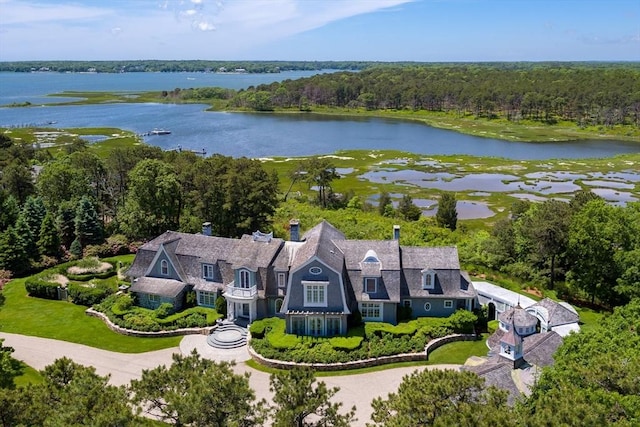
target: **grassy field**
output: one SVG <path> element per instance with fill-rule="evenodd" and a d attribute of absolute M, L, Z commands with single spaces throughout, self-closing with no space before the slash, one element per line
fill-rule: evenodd
<path fill-rule="evenodd" d="M 43 382 L 43 378 L 37 370 L 23 363 L 23 368 L 24 370 L 22 375 L 15 378 L 15 382 L 16 386 L 25 386 L 29 384 L 39 384 Z"/>
<path fill-rule="evenodd" d="M 106 350 L 128 353 L 140 353 L 178 346 L 182 337 L 154 338 L 139 338 L 121 335 L 111 331 L 101 320 L 85 315 L 85 306 L 80 306 L 64 301 L 55 301 L 29 297 L 24 286 L 25 279 L 15 279 L 8 283 L 3 290 L 6 300 L 0 311 L 0 331 L 4 332 L 28 335 L 61 340 L 90 346 Z"/>

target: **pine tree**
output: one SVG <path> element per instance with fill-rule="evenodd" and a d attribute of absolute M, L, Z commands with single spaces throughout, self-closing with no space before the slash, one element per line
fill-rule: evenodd
<path fill-rule="evenodd" d="M 37 238 L 33 234 L 29 226 L 28 222 L 24 213 L 21 213 L 16 222 L 14 229 L 18 236 L 19 240 L 19 244 L 26 253 L 29 259 L 34 260 L 39 260 L 40 256 L 37 244 Z"/>
<path fill-rule="evenodd" d="M 439 226 L 442 227 L 448 228 L 453 231 L 457 229 L 457 213 L 456 204 L 457 202 L 454 194 L 449 192 L 442 192 L 440 200 L 438 206 L 438 210 L 436 214 L 436 220 Z"/>
<path fill-rule="evenodd" d="M 402 199 L 399 203 L 397 211 L 398 215 L 403 219 L 410 221 L 417 221 L 421 217 L 422 213 L 419 207 L 414 204 L 411 195 L 405 194 Z"/>
<path fill-rule="evenodd" d="M 40 231 L 41 225 L 47 211 L 42 198 L 30 196 L 26 200 L 21 212 L 24 216 L 30 228 L 32 236 L 38 236 Z"/>
<path fill-rule="evenodd" d="M 55 220 L 52 214 L 48 212 L 43 220 L 39 235 L 38 245 L 41 254 L 54 257 L 59 257 L 61 240 L 60 238 L 60 234 L 57 229 Z"/>
<path fill-rule="evenodd" d="M 0 269 L 12 271 L 16 275 L 22 274 L 29 269 L 29 258 L 27 253 L 24 249 L 23 242 L 14 227 L 9 227 L 6 231 L 0 234 Z"/>
<path fill-rule="evenodd" d="M 60 232 L 60 239 L 63 246 L 68 249 L 75 238 L 75 211 L 76 213 L 75 205 L 71 202 L 64 202 L 59 205 L 57 219 L 56 217 L 57 228 Z"/>
<path fill-rule="evenodd" d="M 391 198 L 388 192 L 384 191 L 380 194 L 378 201 L 378 211 L 381 216 L 389 216 L 388 214 L 393 211 L 393 207 Z"/>
<path fill-rule="evenodd" d="M 102 242 L 103 239 L 102 228 L 95 209 L 89 198 L 85 196 L 80 200 L 76 209 L 76 213 L 74 222 L 76 238 L 83 247 L 90 244 L 96 244 Z"/>
<path fill-rule="evenodd" d="M 17 219 L 19 215 L 20 211 L 19 205 L 17 200 L 13 195 L 9 195 L 3 202 L 0 208 L 0 230 L 5 230 L 10 227 L 14 226 Z"/>

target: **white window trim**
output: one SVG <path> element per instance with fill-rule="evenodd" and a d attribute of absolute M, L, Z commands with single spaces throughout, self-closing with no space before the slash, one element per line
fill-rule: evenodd
<path fill-rule="evenodd" d="M 376 277 L 365 277 L 363 280 L 363 284 L 364 292 L 367 293 L 373 293 L 373 294 L 377 293 L 378 289 L 378 278 Z M 373 280 L 374 282 L 374 290 L 372 291 L 368 291 L 367 288 L 367 281 L 369 280 Z"/>
<path fill-rule="evenodd" d="M 337 316 L 330 316 L 325 319 L 325 335 L 329 335 L 328 326 L 328 324 L 332 321 L 337 321 L 338 323 L 338 331 L 336 335 L 339 335 L 342 331 L 342 318 L 341 318 Z"/>
<path fill-rule="evenodd" d="M 280 287 L 286 287 L 286 273 L 282 272 L 278 272 L 277 275 L 277 286 Z"/>
<path fill-rule="evenodd" d="M 203 278 L 207 280 L 213 280 L 214 278 L 214 266 L 211 264 L 202 264 L 202 268 Z M 206 274 L 210 272 L 210 275 Z"/>
<path fill-rule="evenodd" d="M 382 321 L 383 319 L 383 307 L 382 303 L 362 302 L 359 305 L 359 309 L 362 316 L 362 319 L 366 321 Z M 365 310 L 362 308 L 366 305 L 373 306 L 375 305 L 378 306 L 378 311 L 379 315 L 376 317 L 371 317 L 365 316 Z"/>
<path fill-rule="evenodd" d="M 322 274 L 323 271 L 321 267 L 315 266 L 313 266 L 309 268 L 309 273 L 313 275 L 318 275 Z"/>
<path fill-rule="evenodd" d="M 239 287 L 243 288 L 247 288 L 247 289 L 251 287 L 251 272 L 247 269 L 240 269 L 238 274 L 239 284 L 238 282 Z M 243 281 L 242 279 L 244 274 L 246 274 L 247 282 L 246 286 L 243 286 Z"/>
<path fill-rule="evenodd" d="M 444 300 L 444 308 L 453 308 L 453 300 Z"/>
<path fill-rule="evenodd" d="M 169 274 L 168 260 L 162 259 L 160 265 L 160 274 L 164 276 L 168 276 Z"/>
<path fill-rule="evenodd" d="M 327 289 L 330 282 L 312 281 L 302 281 L 303 287 L 304 307 L 328 307 L 328 296 Z M 307 289 L 312 286 L 318 286 L 323 288 L 323 301 L 316 302 L 308 301 L 307 295 L 308 295 Z"/>
<path fill-rule="evenodd" d="M 426 269 L 421 271 L 422 275 L 422 286 L 423 290 L 433 290 L 435 287 L 435 276 L 436 274 L 434 270 L 430 269 Z"/>
<path fill-rule="evenodd" d="M 161 300 L 159 296 L 154 294 L 148 294 L 148 300 L 151 302 L 159 302 Z"/>
<path fill-rule="evenodd" d="M 324 336 L 325 334 L 325 325 L 323 317 L 319 316 L 311 316 L 307 318 L 307 331 L 309 335 L 314 336 Z M 318 326 L 319 324 L 319 329 L 317 335 L 312 329 L 312 324 L 316 323 L 316 321 Z"/>
<path fill-rule="evenodd" d="M 432 306 L 431 302 L 425 302 L 424 307 L 425 312 L 427 312 L 431 311 L 432 307 Z"/>

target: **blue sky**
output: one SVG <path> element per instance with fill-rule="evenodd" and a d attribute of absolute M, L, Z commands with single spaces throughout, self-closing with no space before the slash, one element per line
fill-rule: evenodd
<path fill-rule="evenodd" d="M 384 61 L 470 61 L 617 60 L 640 61 L 640 0 L 282 0 L 0 0 L 0 61 L 33 60 L 186 59 L 235 60 L 361 60 Z"/>

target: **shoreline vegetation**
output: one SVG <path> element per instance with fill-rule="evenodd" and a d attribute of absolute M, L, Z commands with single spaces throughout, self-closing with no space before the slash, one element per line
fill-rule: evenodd
<path fill-rule="evenodd" d="M 207 111 L 252 114 L 285 114 L 334 116 L 348 118 L 374 118 L 417 122 L 432 127 L 475 136 L 515 142 L 531 142 L 535 143 L 556 142 L 566 142 L 586 140 L 612 140 L 636 142 L 640 143 L 640 129 L 631 125 L 618 125 L 608 128 L 600 126 L 590 126 L 578 127 L 575 123 L 568 121 L 557 122 L 556 124 L 543 124 L 529 120 L 522 120 L 517 122 L 500 119 L 475 118 L 471 113 L 463 116 L 454 113 L 398 110 L 369 110 L 363 108 L 315 107 L 305 111 L 295 108 L 277 108 L 267 111 L 257 111 L 246 108 L 230 108 L 227 102 L 219 100 L 179 100 L 163 97 L 161 92 L 85 92 L 65 91 L 65 92 L 47 95 L 53 98 L 58 97 L 66 97 L 79 98 L 75 101 L 63 102 L 54 102 L 43 104 L 8 104 L 0 107 L 25 108 L 44 105 L 59 106 L 95 105 L 109 103 L 155 103 L 178 104 L 201 104 L 207 106 Z"/>
<path fill-rule="evenodd" d="M 247 87 L 239 90 L 217 87 L 176 88 L 157 91 L 92 92 L 88 91 L 68 91 L 49 95 L 76 98 L 67 103 L 54 100 L 46 105 L 80 105 L 114 103 L 194 103 L 207 105 L 209 111 L 279 114 L 318 114 L 346 117 L 366 117 L 419 122 L 429 126 L 475 136 L 522 142 L 553 142 L 592 139 L 640 142 L 640 62 L 603 62 L 422 63 L 320 62 L 272 61 L 135 61 L 73 62 L 50 62 L 0 63 L 0 71 L 129 72 L 219 72 L 264 73 L 301 70 L 327 70 L 312 76 Z M 17 108 L 28 108 L 27 102 L 5 106 Z"/>

